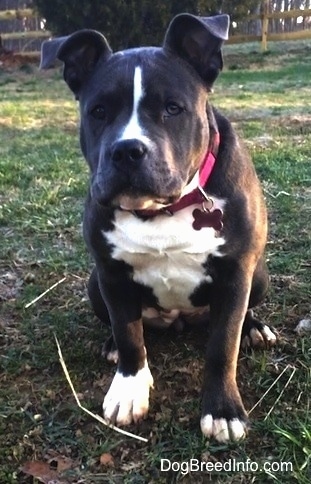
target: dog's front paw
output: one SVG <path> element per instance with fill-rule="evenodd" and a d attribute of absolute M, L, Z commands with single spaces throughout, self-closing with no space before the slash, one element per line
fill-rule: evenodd
<path fill-rule="evenodd" d="M 229 420 L 225 418 L 214 418 L 212 414 L 208 414 L 201 418 L 200 424 L 203 435 L 209 438 L 215 438 L 219 442 L 237 441 L 241 440 L 245 438 L 247 433 L 247 421 L 237 418 L 233 418 Z"/>
<path fill-rule="evenodd" d="M 202 434 L 208 438 L 213 438 L 219 442 L 239 441 L 246 437 L 248 428 L 248 419 L 237 386 L 233 384 L 225 386 L 220 382 L 216 383 L 204 392 L 202 415 L 200 423 Z"/>
<path fill-rule="evenodd" d="M 149 405 L 149 393 L 150 387 L 153 387 L 153 378 L 146 362 L 144 367 L 138 371 L 136 375 L 124 376 L 121 372 L 117 371 L 106 396 L 103 403 L 103 411 L 105 419 L 110 422 L 115 422 L 120 425 L 127 425 L 134 421 L 135 423 L 147 416 Z"/>

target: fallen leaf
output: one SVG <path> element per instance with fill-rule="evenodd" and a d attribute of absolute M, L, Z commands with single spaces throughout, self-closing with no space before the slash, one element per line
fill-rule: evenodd
<path fill-rule="evenodd" d="M 60 481 L 58 474 L 55 470 L 51 469 L 50 465 L 48 463 L 40 461 L 28 461 L 21 467 L 21 471 L 37 479 L 41 482 L 45 484 L 69 484 L 64 481 Z"/>
<path fill-rule="evenodd" d="M 302 319 L 298 324 L 295 329 L 295 332 L 297 332 L 299 336 L 300 335 L 306 334 L 311 331 L 311 319 Z"/>
<path fill-rule="evenodd" d="M 100 464 L 107 467 L 114 467 L 114 461 L 112 455 L 109 453 L 103 453 L 100 457 Z"/>

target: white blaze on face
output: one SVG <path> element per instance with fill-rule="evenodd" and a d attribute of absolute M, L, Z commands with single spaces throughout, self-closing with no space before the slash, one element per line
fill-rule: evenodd
<path fill-rule="evenodd" d="M 124 128 L 120 138 L 120 140 L 124 140 L 135 139 L 142 141 L 145 145 L 151 145 L 151 140 L 145 135 L 145 131 L 142 126 L 139 119 L 139 106 L 143 97 L 144 97 L 145 93 L 143 85 L 142 69 L 139 65 L 135 67 L 133 82 L 133 110 L 130 118 L 128 124 Z"/>

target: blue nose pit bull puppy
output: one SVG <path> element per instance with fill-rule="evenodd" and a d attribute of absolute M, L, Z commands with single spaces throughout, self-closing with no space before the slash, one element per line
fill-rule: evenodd
<path fill-rule="evenodd" d="M 166 325 L 197 317 L 203 320 L 209 307 L 210 336 L 207 342 L 205 374 L 203 388 L 201 428 L 204 435 L 222 442 L 244 438 L 247 430 L 247 417 L 236 382 L 236 370 L 240 341 L 246 345 L 268 346 L 275 343 L 276 337 L 268 327 L 254 318 L 251 308 L 259 303 L 266 293 L 268 277 L 263 257 L 267 231 L 266 211 L 262 193 L 253 165 L 227 119 L 209 104 L 209 93 L 223 65 L 221 47 L 228 34 L 229 18 L 225 15 L 203 18 L 182 14 L 174 18 L 168 28 L 162 48 L 145 47 L 113 53 L 104 36 L 94 30 L 81 30 L 70 36 L 45 42 L 42 51 L 41 68 L 49 68 L 58 57 L 64 64 L 64 79 L 79 101 L 81 117 L 80 137 L 82 150 L 90 168 L 90 185 L 84 216 L 84 237 L 96 265 L 89 282 L 89 296 L 96 313 L 104 322 L 109 318 L 113 337 L 106 356 L 118 359 L 118 368 L 103 404 L 104 417 L 122 426 L 143 419 L 149 410 L 149 390 L 153 385 L 143 334 L 143 319 Z"/>

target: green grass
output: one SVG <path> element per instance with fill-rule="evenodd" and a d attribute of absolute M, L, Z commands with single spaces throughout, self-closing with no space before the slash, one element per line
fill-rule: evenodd
<path fill-rule="evenodd" d="M 20 470 L 27 461 L 51 462 L 55 467 L 61 457 L 66 457 L 71 465 L 62 472 L 62 483 L 114 483 L 185 482 L 248 483 L 293 483 L 306 484 L 310 482 L 311 427 L 310 392 L 310 335 L 299 336 L 293 331 L 299 320 L 310 316 L 310 245 L 311 61 L 310 42 L 290 44 L 270 44 L 271 51 L 266 54 L 255 52 L 253 46 L 230 46 L 225 49 L 226 68 L 216 85 L 212 100 L 233 122 L 252 153 L 264 190 L 269 210 L 270 230 L 267 252 L 271 277 L 271 288 L 265 302 L 258 310 L 259 317 L 275 327 L 280 335 L 279 345 L 271 351 L 241 353 L 239 364 L 239 383 L 246 407 L 250 410 L 268 389 L 267 394 L 251 413 L 252 428 L 247 441 L 237 444 L 221 445 L 203 440 L 199 430 L 199 401 L 202 376 L 205 339 L 198 329 L 182 335 L 153 332 L 146 334 L 150 365 L 157 385 L 151 396 L 150 417 L 138 426 L 132 426 L 130 430 L 149 439 L 147 444 L 132 440 L 103 427 L 78 408 L 59 364 L 53 333 L 58 336 L 72 380 L 84 406 L 97 413 L 115 370 L 100 357 L 101 346 L 108 333 L 93 316 L 86 298 L 86 281 L 92 264 L 82 241 L 81 222 L 88 172 L 78 145 L 78 108 L 60 77 L 59 70 L 42 73 L 35 68 L 11 71 L 0 70 L 0 235 L 0 297 L 1 305 L 0 328 L 0 483 L 40 483 Z M 256 462 L 259 467 L 257 471 L 183 474 L 182 470 L 160 474 L 160 461 L 165 458 L 178 462 L 187 462 L 192 458 L 214 462 Z M 263 470 L 264 462 L 291 462 L 292 472 Z M 28 309 L 24 306 L 64 277 L 67 279 Z M 112 455 L 113 467 L 101 465 L 99 459 L 104 452 Z"/>

